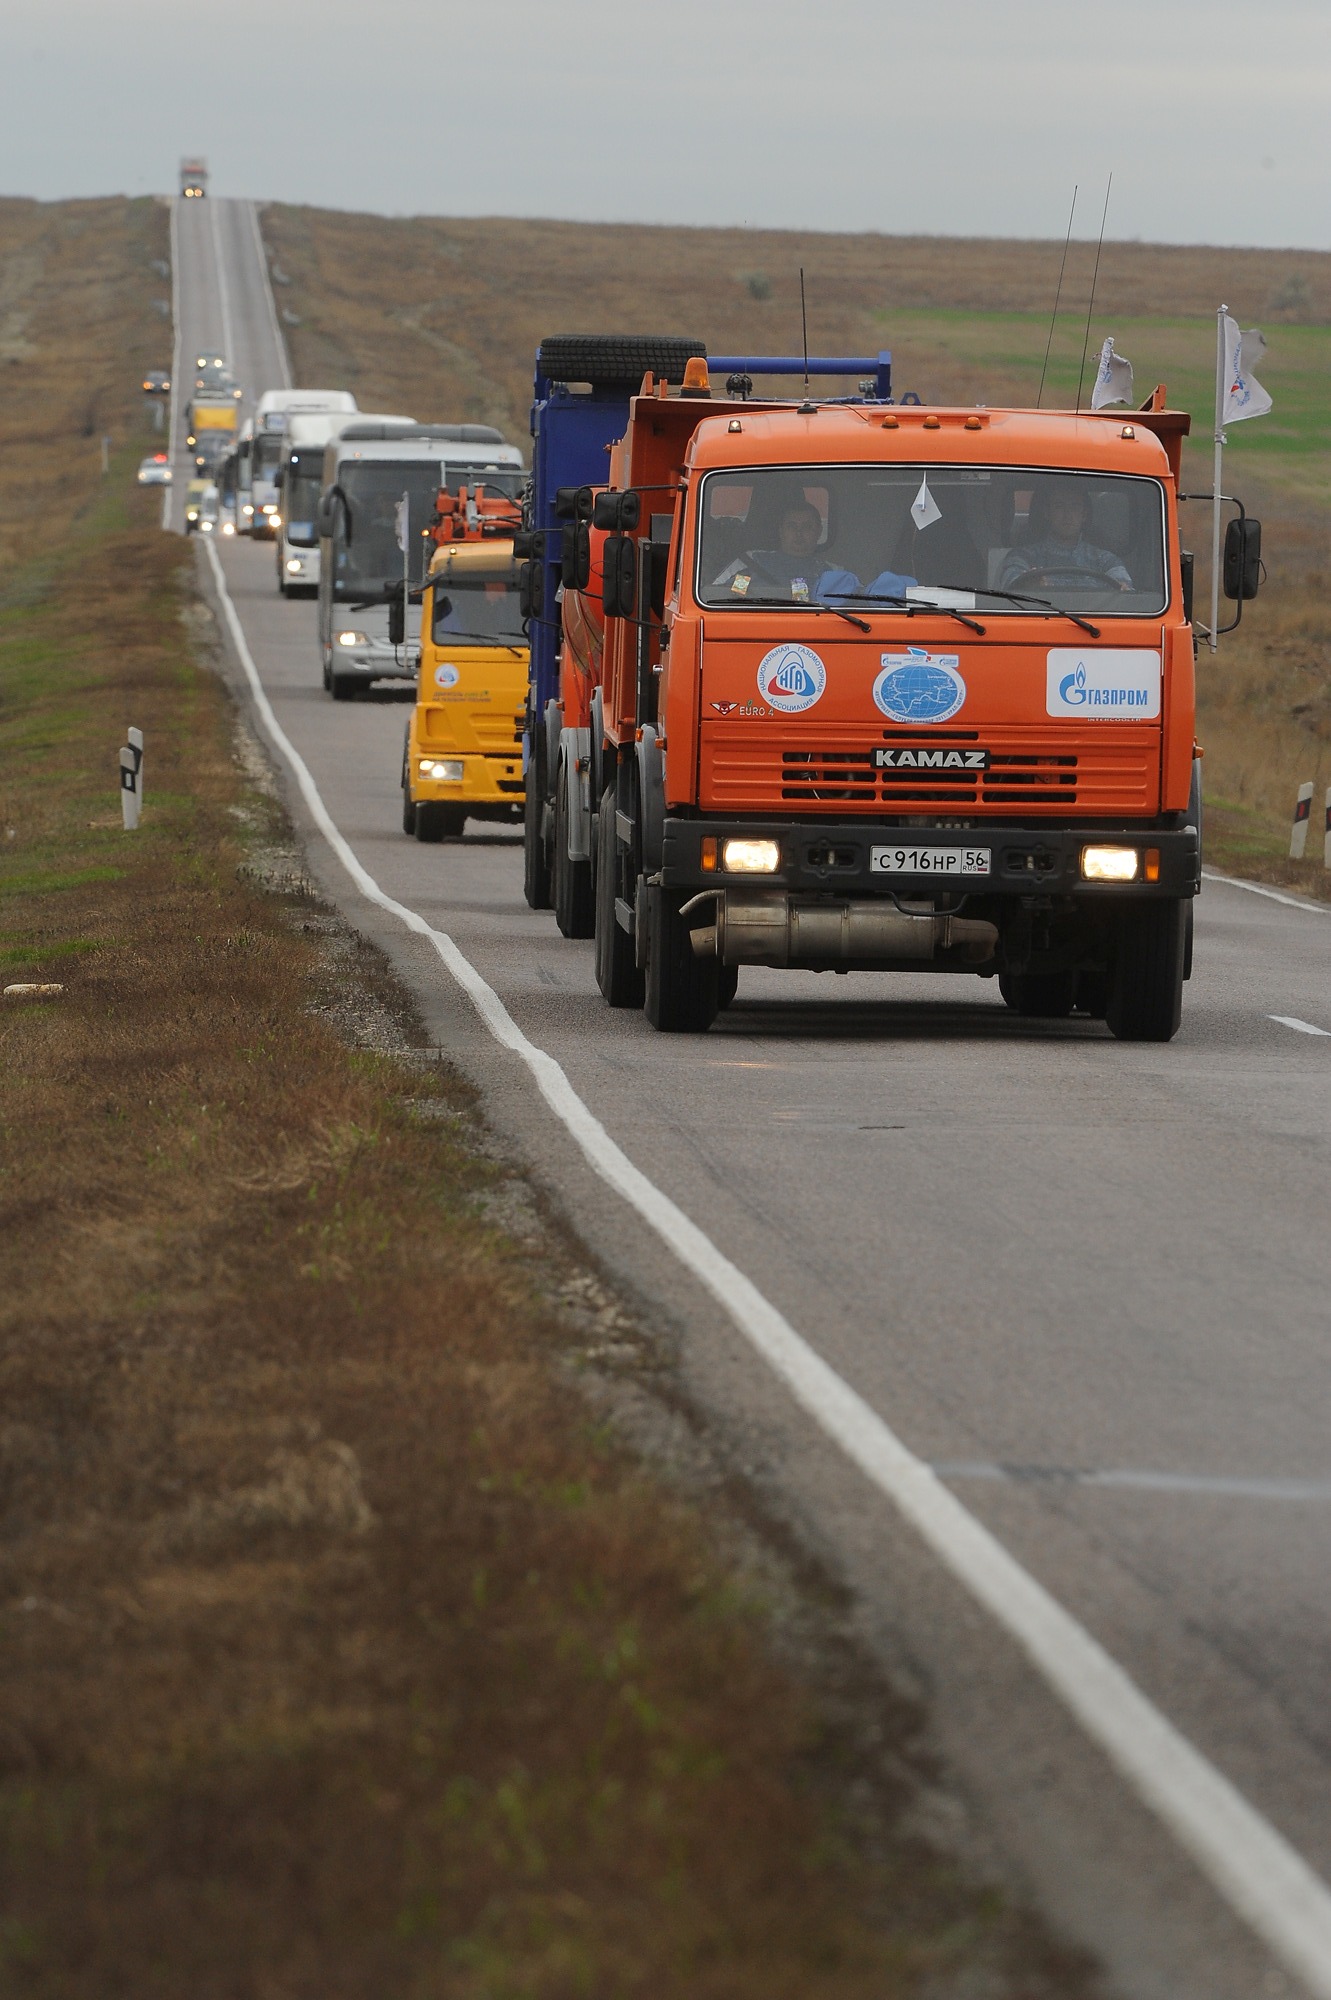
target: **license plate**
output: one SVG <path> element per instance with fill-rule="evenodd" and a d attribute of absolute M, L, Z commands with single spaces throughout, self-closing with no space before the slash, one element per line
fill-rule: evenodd
<path fill-rule="evenodd" d="M 930 875 L 972 878 L 989 875 L 991 867 L 991 849 L 957 846 L 936 847 L 899 845 L 895 846 L 875 846 L 870 849 L 870 872 L 887 874 Z"/>

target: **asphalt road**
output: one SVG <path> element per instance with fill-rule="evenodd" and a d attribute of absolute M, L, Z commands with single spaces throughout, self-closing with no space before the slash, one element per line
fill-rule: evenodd
<path fill-rule="evenodd" d="M 1209 881 L 1199 904 L 1196 961 L 1180 1036 L 1167 1048 L 1114 1043 L 1099 1024 L 1017 1022 L 987 982 L 922 976 L 816 976 L 744 969 L 737 1000 L 705 1039 L 655 1036 L 640 1015 L 609 1012 L 595 989 L 591 950 L 524 905 L 518 835 L 478 826 L 458 845 L 421 847 L 400 833 L 398 775 L 407 708 L 397 694 L 336 706 L 321 691 L 313 605 L 278 600 L 271 547 L 238 542 L 219 547 L 230 593 L 267 695 L 342 834 L 382 888 L 451 936 L 625 1151 L 1098 1642 L 1160 1710 L 1324 1878 L 1331 1878 L 1331 1593 L 1331 1265 L 1326 1224 L 1331 1158 L 1331 915 Z M 314 874 L 354 922 L 388 949 L 440 1044 L 483 1085 L 492 1122 L 529 1158 L 587 1243 L 675 1344 L 684 1383 L 766 1501 L 851 1591 L 859 1628 L 895 1680 L 924 1697 L 940 1766 L 940 1810 L 953 1834 L 1102 1961 L 1109 1990 L 1150 2000 L 1238 2000 L 1302 1990 L 1108 1762 L 1019 1651 L 758 1360 L 714 1298 L 607 1188 L 423 941 L 361 896 L 292 791 Z M 284 378 L 247 204 L 178 203 L 181 333 L 186 354 L 217 339 L 252 395 Z"/>

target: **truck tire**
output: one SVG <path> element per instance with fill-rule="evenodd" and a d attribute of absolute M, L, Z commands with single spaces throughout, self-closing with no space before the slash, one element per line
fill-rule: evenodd
<path fill-rule="evenodd" d="M 1071 972 L 1003 974 L 998 975 L 1001 996 L 1011 1011 L 1023 1018 L 1044 1019 L 1066 1018 L 1073 1010 L 1077 988 L 1076 975 Z"/>
<path fill-rule="evenodd" d="M 334 701 L 348 701 L 356 698 L 360 683 L 356 676 L 331 673 L 328 682 L 329 690 Z"/>
<path fill-rule="evenodd" d="M 736 997 L 739 975 L 739 969 L 735 966 L 721 966 L 718 970 L 718 1005 L 721 1010 L 728 1008 Z"/>
<path fill-rule="evenodd" d="M 408 724 L 404 745 L 401 775 L 402 803 L 402 824 L 404 833 L 409 836 L 414 836 L 416 829 L 416 809 L 411 797 L 409 783 L 409 760 L 410 726 Z"/>
<path fill-rule="evenodd" d="M 616 806 L 613 782 L 606 786 L 597 819 L 597 845 L 595 879 L 595 965 L 598 985 L 607 1003 L 614 1008 L 641 1007 L 644 996 L 643 976 L 636 966 L 633 937 L 618 925 L 615 906 L 621 886 L 621 859 L 615 831 Z"/>
<path fill-rule="evenodd" d="M 676 383 L 682 381 L 688 359 L 706 355 L 705 341 L 672 336 L 568 335 L 544 338 L 538 350 L 537 373 L 554 382 L 587 382 L 596 387 L 636 389 L 647 371 Z"/>
<path fill-rule="evenodd" d="M 558 928 L 565 937 L 572 939 L 591 938 L 595 932 L 595 916 L 590 859 L 574 861 L 568 853 L 567 796 L 562 772 L 556 782 L 553 875 L 553 903 Z"/>
<path fill-rule="evenodd" d="M 545 799 L 544 729 L 529 729 L 531 756 L 526 773 L 523 814 L 524 826 L 524 894 L 529 907 L 535 910 L 549 909 L 551 900 L 550 866 L 542 826 Z"/>
<path fill-rule="evenodd" d="M 1105 1017 L 1112 1034 L 1120 1040 L 1165 1042 L 1171 1040 L 1179 1028 L 1181 1017 L 1185 934 L 1185 903 L 1178 899 L 1162 899 L 1123 906 L 1120 916 Z"/>
<path fill-rule="evenodd" d="M 702 1033 L 710 1028 L 719 1010 L 719 967 L 715 957 L 700 958 L 692 951 L 687 923 L 679 914 L 682 898 L 678 892 L 659 885 L 648 887 L 646 903 L 647 937 L 644 1006 L 649 1023 L 662 1032 Z"/>
<path fill-rule="evenodd" d="M 435 844 L 447 838 L 459 838 L 463 834 L 466 818 L 466 808 L 435 801 L 423 801 L 416 804 L 414 810 L 414 831 L 416 839 L 424 843 Z"/>

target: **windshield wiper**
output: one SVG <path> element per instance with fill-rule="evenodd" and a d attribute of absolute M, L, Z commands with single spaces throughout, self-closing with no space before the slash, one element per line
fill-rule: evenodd
<path fill-rule="evenodd" d="M 828 599 L 811 599 L 764 597 L 747 596 L 733 601 L 748 605 L 756 605 L 775 608 L 790 608 L 794 607 L 816 612 L 827 610 L 844 619 L 867 634 L 872 629 L 868 622 L 843 609 L 840 605 Z"/>
<path fill-rule="evenodd" d="M 1097 639 L 1101 635 L 1100 628 L 1084 617 L 1057 605 L 1051 599 L 1027 593 L 1019 593 L 986 586 L 977 587 L 976 594 L 994 597 L 1019 604 L 1024 603 L 1041 605 L 1053 613 L 1066 618 Z M 942 589 L 948 586 L 933 586 Z"/>
<path fill-rule="evenodd" d="M 478 642 L 515 651 L 524 650 L 525 642 L 520 634 L 515 638 L 483 633 L 449 630 L 433 635 L 432 643 L 437 646 L 442 646 L 453 640 Z"/>
<path fill-rule="evenodd" d="M 864 601 L 887 605 L 895 609 L 902 609 L 907 617 L 926 612 L 950 615 L 981 637 L 985 635 L 986 627 L 975 619 L 969 617 L 954 606 L 931 603 L 878 593 L 858 592 L 843 594 L 857 601 Z M 939 589 L 950 588 L 946 586 L 934 586 Z"/>

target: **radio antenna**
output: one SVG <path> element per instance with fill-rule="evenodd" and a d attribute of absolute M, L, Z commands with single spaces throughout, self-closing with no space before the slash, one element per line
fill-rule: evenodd
<path fill-rule="evenodd" d="M 1079 412 L 1095 295 L 1102 248 L 1113 177 L 1111 172 L 1108 178 L 1090 296 L 1078 385 L 1076 408 Z"/>
<path fill-rule="evenodd" d="M 804 269 L 800 266 L 799 271 L 804 371 L 804 385 L 807 399 L 809 385 L 809 376 L 807 322 L 805 290 Z"/>
<path fill-rule="evenodd" d="M 1056 293 L 1043 362 L 1037 399 L 1037 410 L 1041 407 L 1054 330 L 1060 301 L 1079 187 L 1075 184 L 1058 278 Z"/>

